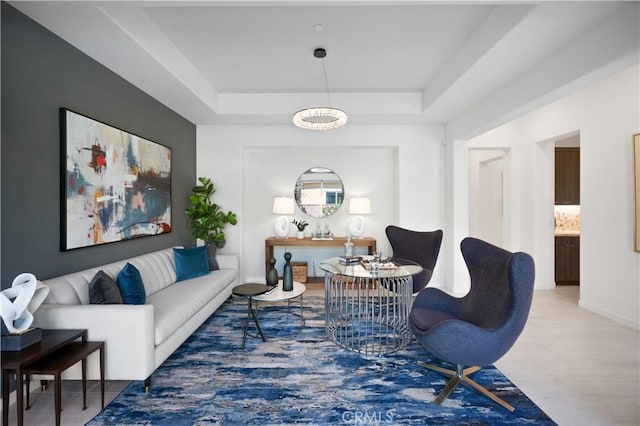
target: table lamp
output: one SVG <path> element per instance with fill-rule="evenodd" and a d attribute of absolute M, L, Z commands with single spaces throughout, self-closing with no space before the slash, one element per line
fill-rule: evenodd
<path fill-rule="evenodd" d="M 276 220 L 274 223 L 274 233 L 279 238 L 284 238 L 288 237 L 290 228 L 290 219 L 285 215 L 291 215 L 295 213 L 295 206 L 294 199 L 290 197 L 274 197 L 273 204 L 272 213 L 281 215 Z"/>
<path fill-rule="evenodd" d="M 361 215 L 367 214 L 371 213 L 370 199 L 367 197 L 351 197 L 349 203 L 349 214 L 355 215 L 350 221 L 348 226 L 349 234 L 354 238 L 361 238 L 364 234 L 364 219 Z"/>

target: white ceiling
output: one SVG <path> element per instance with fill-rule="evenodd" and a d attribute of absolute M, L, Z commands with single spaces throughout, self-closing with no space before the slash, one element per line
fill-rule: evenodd
<path fill-rule="evenodd" d="M 199 1 L 9 2 L 15 7 L 180 114 L 196 124 L 290 124 L 292 112 L 305 107 L 328 103 L 321 62 L 312 55 L 316 46 L 328 49 L 325 63 L 332 104 L 347 111 L 350 123 L 423 123 L 446 124 L 449 135 L 460 136 L 508 118 L 562 94 L 577 84 L 602 77 L 637 62 L 640 39 L 638 2 L 412 1 L 236 1 Z M 316 24 L 323 25 L 323 31 L 315 31 Z"/>

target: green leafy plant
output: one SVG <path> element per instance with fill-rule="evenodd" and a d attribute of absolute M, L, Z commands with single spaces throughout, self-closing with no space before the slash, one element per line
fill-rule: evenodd
<path fill-rule="evenodd" d="M 298 221 L 295 219 L 291 222 L 297 227 L 298 231 L 304 231 L 305 229 L 308 225 L 309 224 L 305 221 L 304 220 Z"/>
<path fill-rule="evenodd" d="M 227 224 L 234 225 L 238 224 L 236 214 L 230 211 L 226 213 L 221 210 L 219 205 L 211 201 L 211 198 L 216 191 L 211 179 L 204 177 L 198 177 L 200 184 L 193 187 L 192 192 L 189 196 L 191 207 L 186 209 L 185 212 L 190 218 L 190 227 L 192 235 L 197 239 L 201 239 L 207 244 L 215 244 L 217 248 L 222 248 L 226 243 L 225 236 L 223 230 Z"/>

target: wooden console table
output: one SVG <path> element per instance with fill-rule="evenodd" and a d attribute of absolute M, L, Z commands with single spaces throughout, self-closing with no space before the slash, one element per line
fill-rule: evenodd
<path fill-rule="evenodd" d="M 284 238 L 270 237 L 265 240 L 265 273 L 269 270 L 270 264 L 269 262 L 274 253 L 274 247 L 278 246 L 291 247 L 343 247 L 348 237 L 335 237 L 330 240 L 315 240 L 309 237 L 303 239 L 299 239 L 294 237 Z M 355 247 L 367 247 L 367 254 L 371 255 L 375 254 L 377 246 L 376 239 L 372 237 L 363 237 L 361 238 L 352 238 L 351 240 Z"/>

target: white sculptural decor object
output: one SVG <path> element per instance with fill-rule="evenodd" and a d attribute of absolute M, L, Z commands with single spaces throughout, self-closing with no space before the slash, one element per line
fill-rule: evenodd
<path fill-rule="evenodd" d="M 43 284 L 38 282 L 35 276 L 29 273 L 22 273 L 15 278 L 11 287 L 0 292 L 0 315 L 7 329 L 10 334 L 19 334 L 24 332 L 30 328 L 33 321 L 33 314 L 44 301 L 49 292 L 49 288 Z"/>
<path fill-rule="evenodd" d="M 361 238 L 364 234 L 364 218 L 360 215 L 370 214 L 371 210 L 370 199 L 367 197 L 351 197 L 349 204 L 349 214 L 356 215 L 349 221 L 348 230 L 350 235 L 354 238 Z"/>
<path fill-rule="evenodd" d="M 295 203 L 293 198 L 289 197 L 274 197 L 272 211 L 275 214 L 281 214 L 274 223 L 274 233 L 279 238 L 284 238 L 288 237 L 290 229 L 290 219 L 285 215 L 290 215 L 295 213 Z"/>

